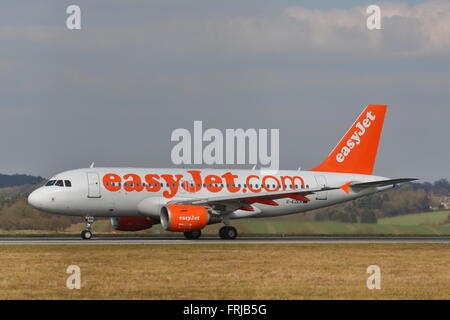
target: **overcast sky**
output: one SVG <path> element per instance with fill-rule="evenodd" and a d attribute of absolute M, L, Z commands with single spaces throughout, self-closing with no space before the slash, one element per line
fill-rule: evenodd
<path fill-rule="evenodd" d="M 430 181 L 450 176 L 450 1 L 401 1 L 385 2 L 363 1 L 211 0 L 103 1 L 4 1 L 0 5 L 0 173 L 27 173 L 48 177 L 60 171 L 89 166 L 93 161 L 100 166 L 173 167 L 169 153 L 175 144 L 170 141 L 171 132 L 179 127 L 192 130 L 194 120 L 203 120 L 203 128 L 280 128 L 280 164 L 283 169 L 311 168 L 321 162 L 367 104 L 386 104 L 390 105 L 380 146 L 375 174 L 393 177 L 417 177 Z M 382 14 L 382 30 L 369 31 L 366 26 L 366 6 L 378 3 Z M 66 6 L 78 4 L 82 11 L 82 30 L 66 30 Z"/>

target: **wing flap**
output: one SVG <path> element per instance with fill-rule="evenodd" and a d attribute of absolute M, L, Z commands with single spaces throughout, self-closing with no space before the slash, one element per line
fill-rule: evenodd
<path fill-rule="evenodd" d="M 339 187 L 324 187 L 322 188 L 307 189 L 297 190 L 287 190 L 279 192 L 277 191 L 267 192 L 263 192 L 248 194 L 243 194 L 241 193 L 233 195 L 219 196 L 214 197 L 202 198 L 183 200 L 175 200 L 176 203 L 181 204 L 191 204 L 195 205 L 217 203 L 231 201 L 261 202 L 258 200 L 274 200 L 284 198 L 296 198 L 301 199 L 305 201 L 310 200 L 305 196 L 319 192 L 339 189 Z M 253 201 L 253 199 L 257 200 L 259 201 Z"/>

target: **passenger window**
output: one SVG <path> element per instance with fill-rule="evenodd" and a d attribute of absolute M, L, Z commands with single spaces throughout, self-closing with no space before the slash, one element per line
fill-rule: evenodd
<path fill-rule="evenodd" d="M 67 180 L 64 180 L 65 186 L 67 187 L 71 187 L 72 186 L 71 181 Z"/>
<path fill-rule="evenodd" d="M 57 180 L 56 184 L 54 185 L 59 186 L 63 187 L 64 186 L 63 181 L 64 180 Z"/>

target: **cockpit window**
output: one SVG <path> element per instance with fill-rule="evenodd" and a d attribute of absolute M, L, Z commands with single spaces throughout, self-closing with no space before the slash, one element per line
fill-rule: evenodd
<path fill-rule="evenodd" d="M 72 184 L 70 180 L 50 180 L 44 185 L 47 186 L 51 186 L 68 187 L 72 187 Z"/>
<path fill-rule="evenodd" d="M 51 186 L 55 184 L 56 182 L 56 180 L 49 180 L 46 184 L 45 186 Z"/>

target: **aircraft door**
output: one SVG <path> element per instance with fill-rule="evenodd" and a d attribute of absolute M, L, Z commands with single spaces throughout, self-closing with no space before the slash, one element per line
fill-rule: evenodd
<path fill-rule="evenodd" d="M 326 187 L 327 185 L 326 177 L 324 176 L 315 176 L 315 179 L 317 183 L 317 187 L 319 188 Z M 327 200 L 327 191 L 324 191 L 316 193 L 316 200 Z"/>
<path fill-rule="evenodd" d="M 100 186 L 99 175 L 96 173 L 87 173 L 88 187 L 88 198 L 99 198 L 101 197 L 100 190 Z"/>

